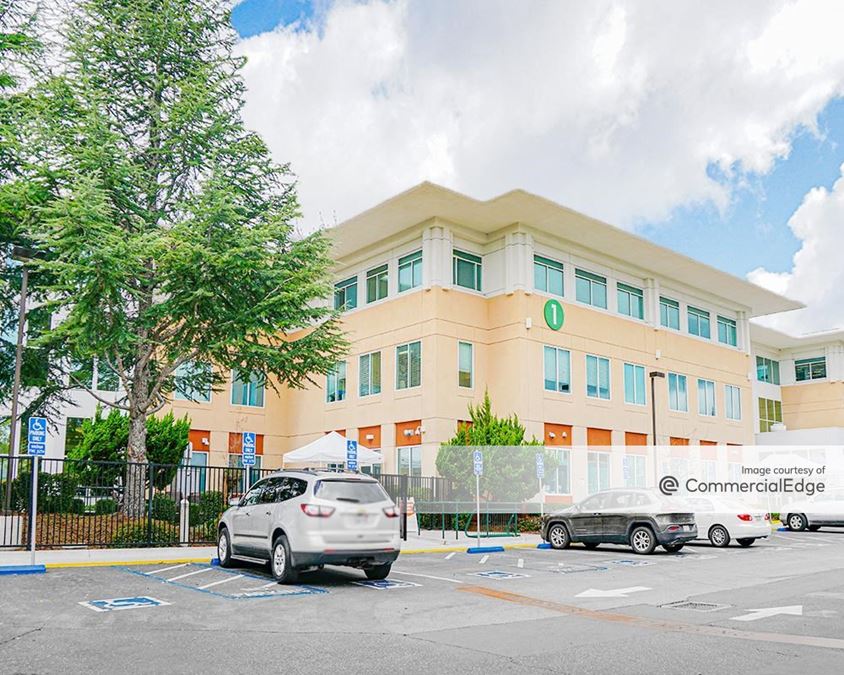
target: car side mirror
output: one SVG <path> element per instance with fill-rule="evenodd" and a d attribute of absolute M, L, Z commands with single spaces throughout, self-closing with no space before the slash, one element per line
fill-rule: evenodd
<path fill-rule="evenodd" d="M 241 500 L 240 498 L 234 497 L 230 497 L 228 501 L 229 506 L 231 507 L 236 506 L 240 506 Z"/>

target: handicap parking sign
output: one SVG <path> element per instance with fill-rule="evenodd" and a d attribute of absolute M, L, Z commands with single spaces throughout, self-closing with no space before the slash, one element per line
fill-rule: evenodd
<path fill-rule="evenodd" d="M 45 455 L 46 449 L 46 445 L 47 423 L 45 418 L 41 417 L 30 417 L 28 421 L 27 450 L 27 454 L 31 456 L 41 456 Z"/>
<path fill-rule="evenodd" d="M 474 475 L 479 476 L 483 475 L 483 453 L 479 450 L 473 451 L 473 469 Z"/>
<path fill-rule="evenodd" d="M 147 596 L 140 596 L 136 597 L 131 597 L 99 600 L 85 601 L 78 603 L 81 605 L 98 612 L 104 612 L 151 607 L 166 606 L 170 603 Z"/>
<path fill-rule="evenodd" d="M 357 459 L 358 455 L 358 442 L 354 440 L 347 440 L 346 455 L 346 462 L 348 470 L 356 471 L 358 467 Z"/>
<path fill-rule="evenodd" d="M 255 432 L 243 432 L 242 437 L 242 456 L 241 458 L 243 466 L 254 466 L 256 462 L 256 436 Z"/>
<path fill-rule="evenodd" d="M 544 476 L 544 457 L 542 453 L 536 453 L 536 474 L 538 479 L 542 479 Z"/>

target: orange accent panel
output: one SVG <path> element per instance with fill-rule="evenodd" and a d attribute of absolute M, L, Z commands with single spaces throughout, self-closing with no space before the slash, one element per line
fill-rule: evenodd
<path fill-rule="evenodd" d="M 670 445 L 675 446 L 688 446 L 690 442 L 688 438 L 670 437 Z"/>
<path fill-rule="evenodd" d="M 545 502 L 551 504 L 559 504 L 568 505 L 572 503 L 572 497 L 569 495 L 552 495 L 550 494 L 545 496 Z"/>
<path fill-rule="evenodd" d="M 632 432 L 625 432 L 625 436 L 626 454 L 637 454 L 646 455 L 647 453 L 648 438 L 647 434 Z"/>
<path fill-rule="evenodd" d="M 189 432 L 189 441 L 191 445 L 192 451 L 203 452 L 210 452 L 210 431 L 202 430 L 197 430 L 191 429 Z M 203 439 L 207 441 L 203 444 Z"/>
<path fill-rule="evenodd" d="M 413 421 L 400 422 L 396 423 L 396 438 L 395 443 L 397 447 L 408 446 L 412 446 L 421 444 L 422 440 L 421 434 L 414 433 L 418 427 L 421 427 L 421 420 L 411 420 Z M 411 430 L 411 435 L 405 437 L 404 430 Z"/>
<path fill-rule="evenodd" d="M 715 446 L 718 444 L 714 441 L 702 440 L 700 440 L 699 445 L 704 446 Z"/>
<path fill-rule="evenodd" d="M 572 426 L 562 424 L 544 423 L 544 438 L 543 443 L 547 446 L 572 446 Z M 554 438 L 549 437 L 551 433 L 555 434 Z"/>
<path fill-rule="evenodd" d="M 611 430 L 595 428 L 587 428 L 587 446 L 612 446 L 611 434 Z"/>
<path fill-rule="evenodd" d="M 242 454 L 242 432 L 229 432 L 228 439 L 228 450 L 229 454 Z M 264 445 L 264 438 L 263 434 L 256 434 L 256 455 L 263 455 Z"/>
<path fill-rule="evenodd" d="M 374 426 L 362 427 L 358 429 L 358 439 L 359 444 L 371 449 L 381 449 L 381 425 L 376 425 Z M 374 439 L 367 439 L 367 435 L 372 435 Z"/>

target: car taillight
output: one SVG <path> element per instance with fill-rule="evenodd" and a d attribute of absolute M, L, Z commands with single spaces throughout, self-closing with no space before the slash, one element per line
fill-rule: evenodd
<path fill-rule="evenodd" d="M 738 514 L 738 518 L 743 521 L 748 522 L 753 520 L 752 515 L 748 514 Z"/>
<path fill-rule="evenodd" d="M 384 514 L 389 518 L 395 518 L 399 516 L 399 510 L 394 506 L 390 506 L 383 509 Z"/>
<path fill-rule="evenodd" d="M 310 504 L 301 504 L 300 506 L 302 511 L 307 515 L 313 517 L 319 517 L 323 518 L 331 516 L 336 508 L 327 506 Z"/>

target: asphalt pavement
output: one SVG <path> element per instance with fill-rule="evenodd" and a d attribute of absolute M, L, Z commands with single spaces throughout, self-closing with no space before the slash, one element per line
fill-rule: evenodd
<path fill-rule="evenodd" d="M 109 673 L 328 672 L 607 673 L 722 673 L 748 670 L 760 673 L 841 673 L 844 655 L 844 529 L 812 533 L 779 532 L 749 548 L 714 549 L 708 545 L 691 545 L 675 556 L 659 550 L 652 556 L 635 556 L 625 547 L 604 545 L 590 552 L 575 544 L 569 550 L 517 549 L 480 555 L 456 551 L 400 556 L 387 582 L 368 582 L 360 571 L 335 567 L 303 576 L 299 586 L 279 586 L 262 566 L 250 565 L 225 570 L 203 563 L 60 569 L 42 575 L 0 577 L 0 673 Z"/>

